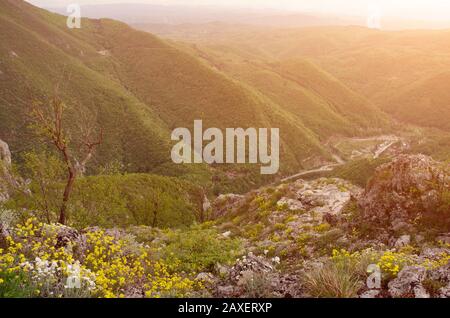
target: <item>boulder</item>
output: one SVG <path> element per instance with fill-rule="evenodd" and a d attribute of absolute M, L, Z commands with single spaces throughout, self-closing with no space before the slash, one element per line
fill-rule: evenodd
<path fill-rule="evenodd" d="M 87 240 L 86 236 L 75 229 L 70 227 L 59 224 L 44 224 L 42 231 L 48 236 L 55 235 L 56 237 L 56 244 L 55 248 L 59 248 L 62 247 L 78 256 L 80 258 L 84 255 L 87 248 Z"/>
<path fill-rule="evenodd" d="M 407 266 L 399 272 L 398 277 L 388 283 L 388 289 L 391 296 L 395 298 L 407 297 L 422 298 L 430 298 L 430 296 L 422 284 L 426 277 L 426 269 L 422 267 L 418 266 Z"/>
<path fill-rule="evenodd" d="M 213 216 L 214 218 L 218 218 L 228 214 L 229 213 L 231 213 L 240 207 L 244 202 L 244 196 L 240 195 L 233 194 L 229 194 L 223 195 L 223 194 L 219 196 L 213 201 L 212 207 L 213 211 Z"/>
<path fill-rule="evenodd" d="M 401 248 L 409 245 L 411 241 L 411 236 L 409 235 L 402 235 L 401 237 L 396 240 L 395 245 L 394 243 L 395 248 L 399 249 Z"/>
<path fill-rule="evenodd" d="M 203 213 L 204 212 L 206 212 L 210 210 L 211 208 L 211 203 L 206 195 L 204 195 L 202 206 Z"/>
<path fill-rule="evenodd" d="M 18 189 L 27 195 L 31 195 L 27 182 L 15 176 L 11 173 L 11 166 L 12 162 L 11 155 L 8 144 L 1 140 L 0 141 L 0 202 L 3 202 L 9 199 L 11 189 Z"/>
<path fill-rule="evenodd" d="M 264 273 L 266 274 L 274 271 L 274 267 L 269 260 L 262 256 L 256 256 L 251 252 L 247 255 L 238 260 L 231 270 L 231 279 L 237 282 L 241 279 L 242 274 L 246 272 L 260 273 Z"/>
<path fill-rule="evenodd" d="M 382 290 L 376 289 L 370 289 L 363 293 L 359 296 L 360 298 L 369 299 L 379 298 L 381 291 Z"/>
<path fill-rule="evenodd" d="M 414 220 L 419 220 L 425 218 L 432 218 L 442 204 L 441 199 L 441 193 L 450 187 L 450 177 L 449 166 L 435 161 L 431 158 L 423 155 L 400 155 L 391 162 L 380 166 L 375 172 L 373 177 L 369 182 L 364 192 L 358 201 L 364 220 L 368 221 L 397 232 L 411 231 Z M 448 223 L 449 219 L 443 219 L 444 223 Z"/>
<path fill-rule="evenodd" d="M 11 177 L 9 172 L 9 168 L 11 165 L 11 155 L 8 144 L 0 140 L 0 202 L 4 202 L 9 198 L 8 189 L 8 184 Z"/>
<path fill-rule="evenodd" d="M 196 276 L 196 280 L 202 281 L 203 283 L 208 284 L 210 285 L 215 283 L 217 279 L 211 273 L 201 272 Z"/>
<path fill-rule="evenodd" d="M 294 211 L 301 210 L 307 212 L 315 212 L 322 217 L 326 215 L 333 216 L 339 215 L 352 198 L 359 196 L 362 191 L 363 190 L 344 180 L 336 178 L 321 178 L 316 180 L 308 181 L 300 179 L 288 185 L 288 192 L 289 196 L 282 198 L 277 202 L 278 206 L 286 206 L 289 210 Z"/>
<path fill-rule="evenodd" d="M 323 214 L 328 213 L 328 214 L 337 215 L 341 213 L 343 209 L 350 201 L 354 196 L 359 196 L 361 189 L 344 180 L 335 178 L 331 179 L 321 178 L 313 181 L 306 181 L 300 180 L 296 182 L 298 187 L 297 194 L 299 201 L 309 210 L 313 210 L 316 212 Z"/>
<path fill-rule="evenodd" d="M 427 273 L 427 277 L 432 280 L 440 282 L 444 284 L 450 284 L 450 262 L 445 266 L 435 268 L 431 270 Z"/>
<path fill-rule="evenodd" d="M 7 223 L 0 222 L 0 249 L 3 249 L 7 247 L 7 237 L 10 236 L 10 232 L 6 224 Z"/>
<path fill-rule="evenodd" d="M 1 140 L 0 141 L 0 161 L 8 167 L 11 165 L 11 152 L 10 152 L 8 144 Z"/>
<path fill-rule="evenodd" d="M 228 286 L 218 286 L 217 289 L 216 293 L 216 297 L 221 298 L 229 298 L 234 296 L 235 292 L 234 287 L 230 285 L 226 285 Z"/>

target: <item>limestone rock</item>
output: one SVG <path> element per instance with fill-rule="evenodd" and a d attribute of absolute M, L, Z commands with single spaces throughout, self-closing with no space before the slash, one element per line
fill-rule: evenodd
<path fill-rule="evenodd" d="M 440 204 L 440 196 L 437 189 L 444 189 L 450 187 L 450 176 L 449 167 L 435 161 L 431 158 L 423 155 L 400 155 L 391 162 L 383 165 L 376 170 L 374 176 L 368 184 L 366 189 L 358 202 L 361 208 L 364 219 L 383 227 L 389 228 L 395 231 L 408 231 L 412 230 L 412 224 L 415 219 L 432 216 Z M 449 222 L 449 220 L 444 220 L 444 222 Z"/>
<path fill-rule="evenodd" d="M 12 181 L 12 177 L 10 175 L 9 169 L 11 165 L 11 153 L 8 144 L 1 140 L 0 141 L 0 202 L 4 202 L 9 198 L 8 189 L 8 184 Z"/>
<path fill-rule="evenodd" d="M 339 215 L 350 200 L 355 197 L 358 197 L 362 191 L 361 189 L 344 180 L 334 178 L 330 179 L 324 178 L 310 181 L 301 180 L 301 179 L 289 185 L 288 190 L 289 193 L 295 193 L 295 197 L 283 197 L 278 202 L 278 206 L 287 205 L 288 209 L 292 211 L 299 210 L 315 212 L 323 216 L 327 214 L 332 215 Z"/>
<path fill-rule="evenodd" d="M 228 298 L 233 297 L 235 293 L 234 288 L 233 286 L 229 285 L 227 286 L 218 286 L 217 289 L 217 297 L 220 298 Z"/>
<path fill-rule="evenodd" d="M 380 293 L 380 290 L 376 289 L 372 289 L 370 290 L 369 290 L 360 295 L 360 298 L 371 299 L 379 297 Z"/>
<path fill-rule="evenodd" d="M 290 210 L 292 211 L 303 210 L 304 208 L 303 204 L 298 200 L 287 198 L 281 198 L 277 203 L 277 205 L 281 207 L 285 206 Z"/>
<path fill-rule="evenodd" d="M 211 207 L 211 203 L 206 195 L 204 197 L 202 206 L 203 212 L 207 212 Z"/>
<path fill-rule="evenodd" d="M 11 164 L 11 153 L 8 144 L 1 140 L 0 141 L 0 161 L 5 164 L 8 168 Z"/>
<path fill-rule="evenodd" d="M 298 197 L 302 204 L 310 209 L 323 214 L 327 213 L 335 215 L 340 213 L 346 205 L 354 196 L 358 196 L 361 191 L 362 190 L 346 181 L 337 178 L 331 179 L 322 178 L 316 180 L 307 182 L 302 180 L 298 181 L 300 187 L 297 193 Z"/>
<path fill-rule="evenodd" d="M 411 296 L 415 298 L 430 298 L 430 296 L 426 290 L 423 286 L 422 283 L 426 277 L 426 269 L 422 267 L 418 266 L 408 266 L 403 269 L 399 273 L 397 278 L 389 282 L 388 286 L 390 295 L 395 298 Z"/>
<path fill-rule="evenodd" d="M 222 194 L 215 199 L 212 205 L 213 211 L 213 217 L 217 218 L 225 215 L 232 212 L 238 208 L 244 201 L 244 196 L 240 195 L 232 194 L 228 194 L 224 195 Z"/>
<path fill-rule="evenodd" d="M 410 244 L 411 240 L 411 236 L 409 235 L 404 235 L 397 239 L 394 245 L 397 249 L 404 247 Z"/>
<path fill-rule="evenodd" d="M 196 279 L 203 282 L 207 284 L 213 284 L 216 280 L 216 278 L 211 273 L 201 272 L 203 273 L 199 273 L 196 277 Z"/>

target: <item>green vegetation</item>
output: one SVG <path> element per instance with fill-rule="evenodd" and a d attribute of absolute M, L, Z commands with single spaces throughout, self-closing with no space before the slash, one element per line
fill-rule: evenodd
<path fill-rule="evenodd" d="M 112 227 L 126 227 L 132 225 L 147 225 L 160 228 L 187 226 L 200 219 L 203 200 L 203 190 L 191 183 L 174 178 L 145 174 L 113 174 L 83 177 L 76 180 L 74 190 L 68 206 L 70 225 L 80 228 L 91 226 Z M 28 153 L 24 155 L 24 165 L 22 173 L 32 178 L 29 188 L 30 193 L 17 189 L 5 206 L 14 210 L 33 211 L 32 214 L 47 222 L 55 222 L 64 190 L 65 171 L 62 163 L 56 156 L 45 153 Z M 27 218 L 30 212 L 23 212 L 22 219 Z"/>
<path fill-rule="evenodd" d="M 36 287 L 22 270 L 18 272 L 7 272 L 6 270 L 0 269 L 0 298 L 26 298 L 35 296 Z"/>
<path fill-rule="evenodd" d="M 124 227 L 130 225 L 146 225 L 161 228 L 187 226 L 199 219 L 203 197 L 201 189 L 188 183 L 176 179 L 152 175 L 137 174 L 85 177 L 78 182 L 74 191 L 71 209 L 75 225 L 80 228 L 95 225 L 107 228 L 117 226 Z"/>
<path fill-rule="evenodd" d="M 189 177 L 203 169 L 201 180 L 210 179 L 212 174 L 204 167 L 190 167 L 181 170 L 170 162 L 170 130 L 176 127 L 191 127 L 194 119 L 201 118 L 206 127 L 279 127 L 281 131 L 281 172 L 296 172 L 306 164 L 302 160 L 312 157 L 331 157 L 321 141 L 332 134 L 353 135 L 369 131 L 386 123 L 385 117 L 366 101 L 341 84 L 334 78 L 309 62 L 298 60 L 276 66 L 259 59 L 257 65 L 242 62 L 243 56 L 237 56 L 242 63 L 236 66 L 237 75 L 226 69 L 218 70 L 184 47 L 171 44 L 148 33 L 137 31 L 122 23 L 110 20 L 84 20 L 82 29 L 68 29 L 64 17 L 38 9 L 24 2 L 3 1 L 1 5 L 0 26 L 3 31 L 0 40 L 0 56 L 2 60 L 0 86 L 4 88 L 0 94 L 0 112 L 3 116 L 0 125 L 0 133 L 16 153 L 30 150 L 36 146 L 36 140 L 23 122 L 27 119 L 28 106 L 34 100 L 44 101 L 58 82 L 60 98 L 69 106 L 66 120 L 75 136 L 78 110 L 82 110 L 93 114 L 104 130 L 105 139 L 98 151 L 97 160 L 91 164 L 89 171 L 119 161 L 127 172 L 150 172 Z M 259 181 L 252 176 L 241 181 L 259 185 Z M 223 180 L 223 191 L 227 191 L 234 181 Z M 245 78 L 246 73 L 254 78 Z"/>
<path fill-rule="evenodd" d="M 389 162 L 389 159 L 385 158 L 380 158 L 378 159 L 361 159 L 349 162 L 342 166 L 335 168 L 332 172 L 327 175 L 327 177 L 331 177 L 342 178 L 362 187 L 365 187 L 368 181 L 372 176 L 376 168 L 385 163 Z"/>
<path fill-rule="evenodd" d="M 208 63 L 260 89 L 263 93 L 301 115 L 307 127 L 319 133 L 339 129 L 336 125 L 340 122 L 346 122 L 345 128 L 341 128 L 341 133 L 353 126 L 353 122 L 348 123 L 347 118 L 360 124 L 362 116 L 353 116 L 347 112 L 351 110 L 357 114 L 362 110 L 372 114 L 369 105 L 373 104 L 402 122 L 449 131 L 449 122 L 450 110 L 448 102 L 449 96 L 448 90 L 450 59 L 447 53 L 448 30 L 412 30 L 400 32 L 382 32 L 356 26 L 301 28 L 263 30 L 256 28 L 232 28 L 223 26 L 219 36 L 210 36 L 218 32 L 200 32 L 194 28 L 189 34 L 183 29 L 174 27 L 169 37 L 195 42 L 195 46 L 189 47 L 193 53 L 201 57 Z M 314 70 L 310 61 L 331 75 L 327 75 L 322 71 L 322 77 Z M 355 93 L 352 98 L 344 92 L 347 88 Z M 357 93 L 365 97 L 358 100 Z M 212 30 L 218 26 L 211 26 Z"/>
<path fill-rule="evenodd" d="M 216 264 L 229 265 L 239 257 L 240 252 L 240 240 L 220 237 L 216 230 L 195 226 L 190 229 L 183 231 L 178 230 L 174 231 L 168 230 L 167 235 L 166 246 L 161 254 L 164 259 L 176 259 L 180 261 L 180 270 L 191 272 L 213 271 Z"/>
<path fill-rule="evenodd" d="M 448 117 L 448 74 L 435 72 L 450 63 L 441 50 L 444 43 L 440 33 L 422 45 L 422 32 L 412 33 L 413 38 L 394 32 L 385 34 L 362 28 L 326 28 L 256 32 L 223 37 L 194 45 L 169 42 L 116 21 L 84 19 L 82 30 L 67 29 L 64 17 L 35 8 L 24 1 L 1 0 L 0 11 L 0 137 L 11 144 L 14 166 L 0 164 L 0 297 L 191 297 L 220 296 L 265 297 L 272 296 L 357 297 L 363 292 L 369 263 L 381 269 L 383 293 L 389 291 L 388 285 L 406 266 L 420 266 L 428 271 L 448 266 L 450 254 L 445 234 L 450 230 L 450 193 L 445 179 L 448 173 L 440 170 L 423 192 L 420 184 L 410 185 L 400 193 L 423 199 L 433 195 L 430 208 L 404 200 L 407 219 L 403 219 L 395 191 L 380 190 L 379 205 L 389 211 L 379 224 L 373 223 L 354 184 L 364 187 L 377 168 L 391 158 L 352 160 L 355 149 L 368 156 L 384 138 L 353 138 L 396 132 L 399 142 L 387 152 L 423 152 L 441 160 L 447 169 L 450 151 Z M 194 119 L 202 119 L 206 127 L 279 127 L 281 132 L 281 176 L 323 166 L 304 178 L 325 177 L 314 181 L 279 184 L 280 176 L 262 176 L 257 165 L 174 165 L 170 159 L 170 130 L 182 126 L 191 128 Z M 30 122 L 30 104 L 47 105 L 55 93 L 67 106 L 61 126 L 57 110 L 49 120 L 51 127 Z M 81 125 L 85 119 L 80 113 L 93 120 L 92 131 L 102 126 L 105 140 L 93 142 Z M 53 125 L 64 128 L 58 139 L 48 137 L 43 144 L 35 135 L 37 127 L 51 135 Z M 442 295 L 443 282 L 436 278 L 422 283 L 433 296 Z M 65 286 L 74 269 L 84 284 L 75 291 Z M 403 121 L 432 128 L 394 125 L 382 109 Z M 81 157 L 83 137 L 99 148 Z M 381 183 L 396 176 L 396 168 L 379 174 Z M 205 197 L 211 200 L 222 193 L 245 193 L 223 197 L 207 207 Z M 341 161 L 339 156 L 349 161 L 329 172 L 330 162 Z M 66 191 L 68 169 L 74 183 L 69 197 Z M 69 221 L 60 221 L 61 200 Z M 438 55 L 427 60 L 425 53 L 437 48 Z M 394 194 L 391 204 L 384 194 Z"/>

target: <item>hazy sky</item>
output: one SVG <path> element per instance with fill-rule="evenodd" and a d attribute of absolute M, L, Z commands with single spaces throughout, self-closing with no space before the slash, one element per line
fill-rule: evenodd
<path fill-rule="evenodd" d="M 66 5 L 71 3 L 88 4 L 123 3 L 138 3 L 171 4 L 207 5 L 238 6 L 256 8 L 274 8 L 288 10 L 318 12 L 345 15 L 365 15 L 372 10 L 380 10 L 383 16 L 396 17 L 407 19 L 436 20 L 446 20 L 450 21 L 450 0 L 29 0 L 29 2 L 39 5 L 50 6 L 57 6 Z"/>

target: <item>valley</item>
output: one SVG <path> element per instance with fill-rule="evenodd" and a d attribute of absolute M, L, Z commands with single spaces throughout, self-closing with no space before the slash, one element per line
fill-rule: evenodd
<path fill-rule="evenodd" d="M 136 17 L 137 6 L 118 15 L 132 25 L 106 18 L 95 19 L 102 7 L 89 7 L 91 18 L 82 18 L 80 29 L 67 28 L 65 16 L 45 10 L 21 0 L 0 1 L 0 298 L 415 298 L 450 298 L 450 283 L 450 80 L 449 30 L 374 30 L 339 20 L 300 15 L 284 21 L 278 16 L 258 16 L 247 25 L 245 16 L 225 24 L 198 13 L 189 24 L 146 23 L 147 19 L 163 19 L 156 13 Z M 161 15 L 168 14 L 177 22 L 184 17 L 165 7 L 157 7 Z M 81 281 L 77 288 L 67 287 L 74 277 Z M 377 286 L 367 283 L 375 274 Z M 217 17 L 230 19 L 228 10 Z"/>

